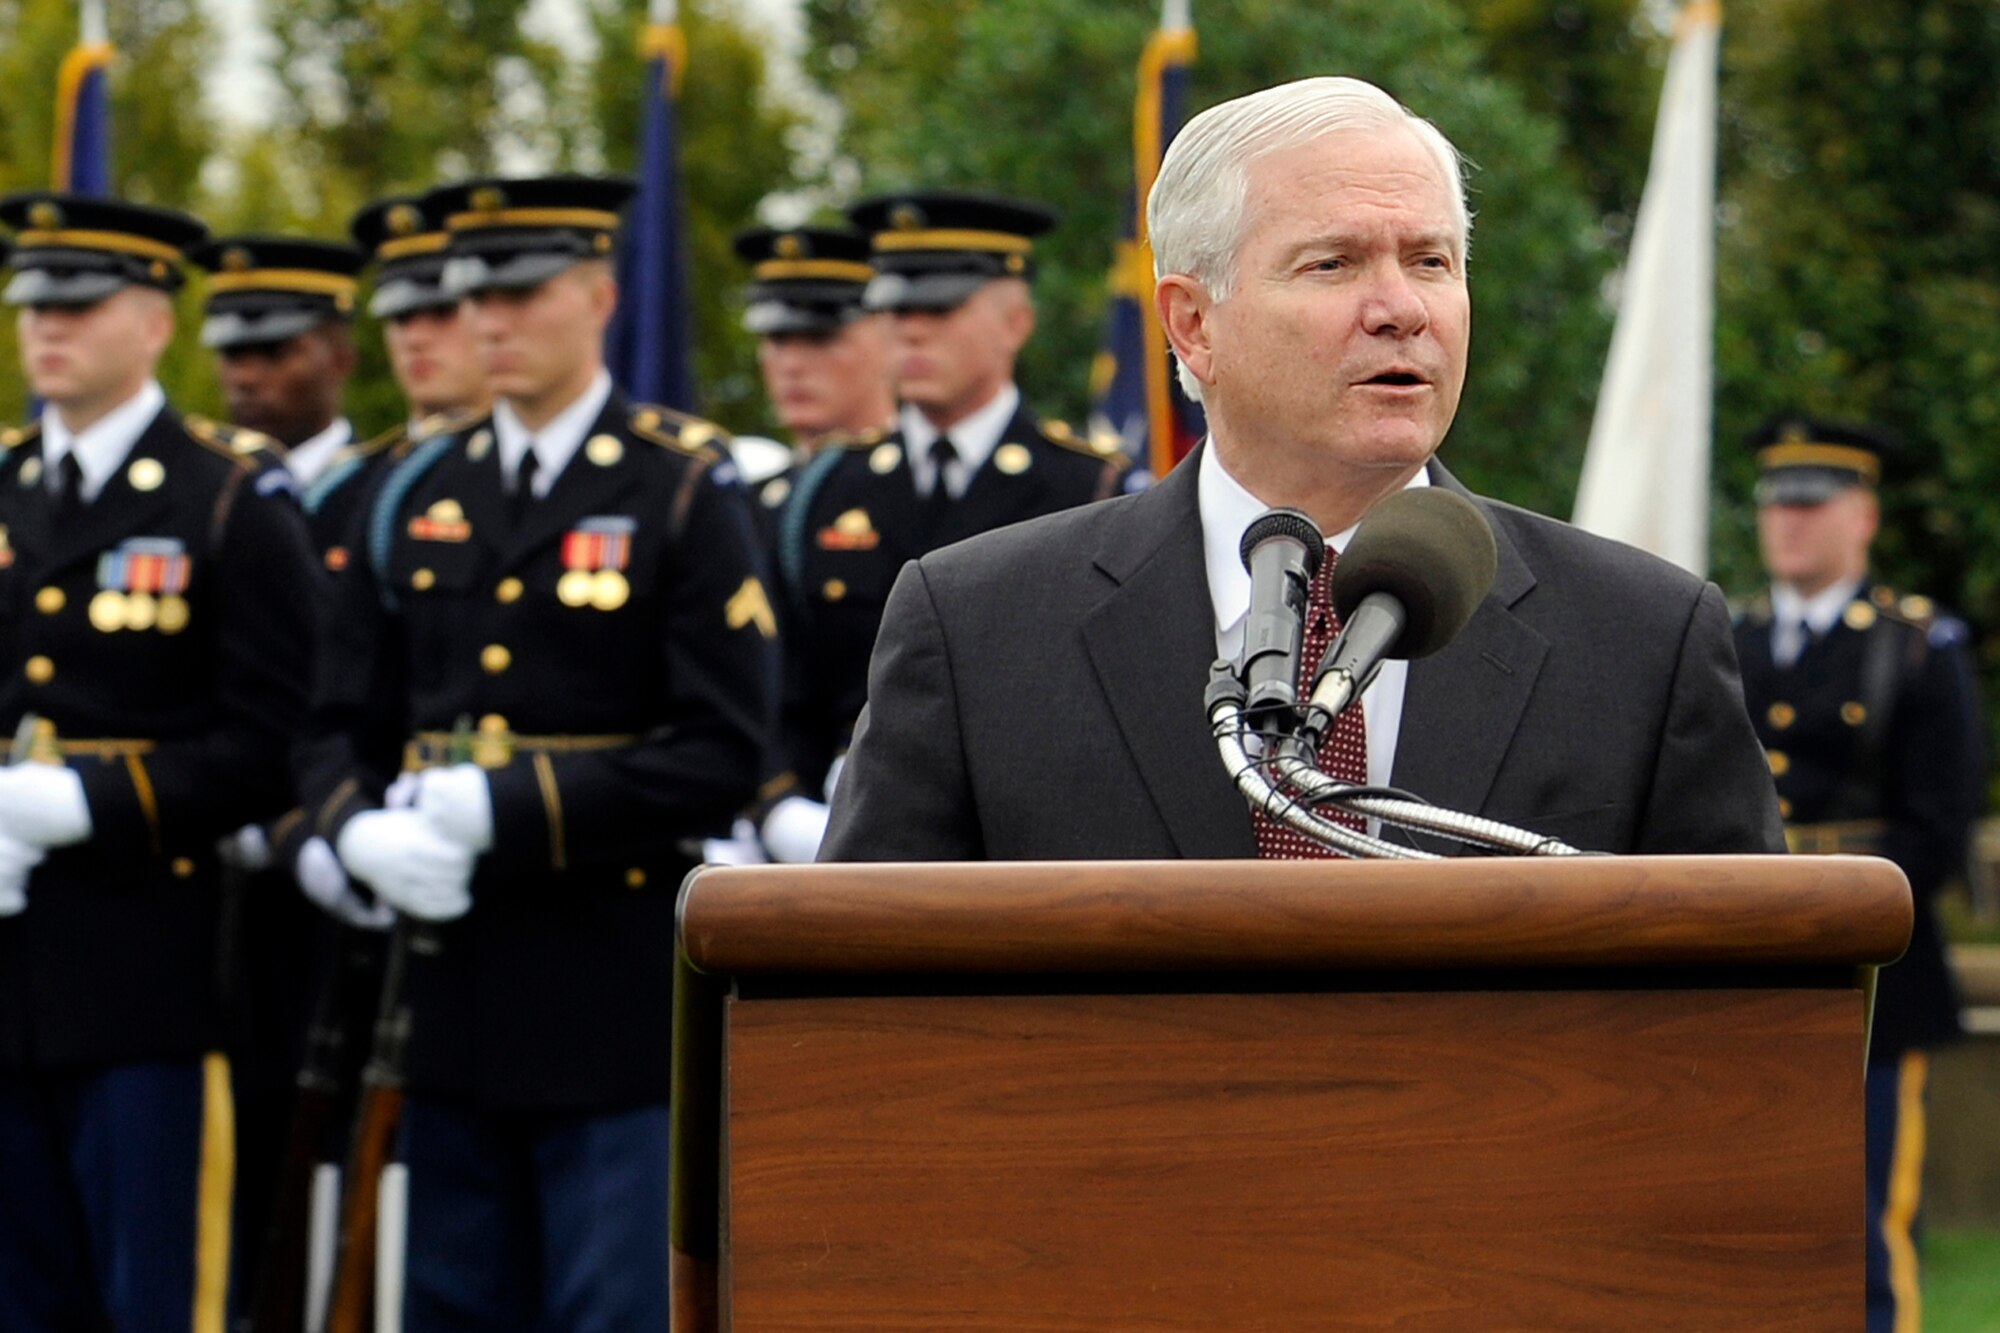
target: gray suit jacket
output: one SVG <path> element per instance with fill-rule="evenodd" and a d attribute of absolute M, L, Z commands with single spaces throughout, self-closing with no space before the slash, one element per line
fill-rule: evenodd
<path fill-rule="evenodd" d="M 1217 756 L 1201 704 L 1208 668 L 1216 654 L 1192 459 L 1151 490 L 991 532 L 906 565 L 890 597 L 871 667 L 868 702 L 840 782 L 822 860 L 1061 859 L 1255 856 L 1249 813 Z M 1499 503 L 1472 496 L 1491 522 L 1500 554 L 1496 584 L 1455 642 L 1411 666 L 1392 783 L 1438 804 L 1514 822 L 1591 850 L 1621 853 L 1781 852 L 1784 846 L 1772 781 L 1743 705 L 1725 602 L 1716 588 L 1642 552 Z M 1436 461 L 1433 482 L 1467 493 Z"/>

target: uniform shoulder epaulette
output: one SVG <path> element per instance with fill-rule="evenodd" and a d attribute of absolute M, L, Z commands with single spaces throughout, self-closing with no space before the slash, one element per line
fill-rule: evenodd
<path fill-rule="evenodd" d="M 714 423 L 692 415 L 656 405 L 642 405 L 633 407 L 629 419 L 630 430 L 641 438 L 689 455 L 715 461 L 721 460 L 729 439 L 728 433 Z"/>
<path fill-rule="evenodd" d="M 0 449 L 10 450 L 38 438 L 41 428 L 40 422 L 36 421 L 17 426 L 0 428 Z"/>
<path fill-rule="evenodd" d="M 842 432 L 828 436 L 815 446 L 815 453 L 824 450 L 858 450 L 871 449 L 885 441 L 890 432 L 878 427 L 872 427 L 856 432 Z"/>
<path fill-rule="evenodd" d="M 488 415 L 472 408 L 455 411 L 443 411 L 426 415 L 407 428 L 405 451 L 429 440 L 462 433 Z"/>
<path fill-rule="evenodd" d="M 1927 633 L 1939 616 L 1939 609 L 1931 599 L 1917 594 L 1900 594 L 1888 586 L 1878 585 L 1871 590 L 1867 603 L 1878 611 L 1882 618 L 1912 626 Z"/>
<path fill-rule="evenodd" d="M 276 440 L 258 431 L 226 425 L 203 416 L 191 415 L 184 418 L 183 424 L 189 436 L 204 447 L 229 459 L 246 470 L 255 471 L 282 463 L 282 455 Z"/>
<path fill-rule="evenodd" d="M 1098 461 L 1113 465 L 1122 470 L 1131 466 L 1132 460 L 1123 450 L 1122 443 L 1117 436 L 1107 433 L 1087 437 L 1080 436 L 1065 422 L 1059 419 L 1042 422 L 1042 433 L 1048 441 L 1062 448 L 1088 456 Z"/>
<path fill-rule="evenodd" d="M 351 443 L 342 450 L 338 456 L 367 458 L 407 445 L 410 433 L 407 424 L 399 424 L 365 441 Z"/>

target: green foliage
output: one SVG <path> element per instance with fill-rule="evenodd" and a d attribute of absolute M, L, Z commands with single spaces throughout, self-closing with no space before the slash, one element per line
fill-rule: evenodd
<path fill-rule="evenodd" d="M 113 180 L 121 195 L 139 201 L 199 210 L 201 168 L 214 144 L 214 130 L 203 104 L 203 77 L 215 58 L 215 43 L 199 0 L 123 0 L 111 6 L 111 39 L 118 52 L 110 74 Z M 75 0 L 0 0 L 0 86 L 17 92 L 0 100 L 0 192 L 47 188 L 51 181 L 57 69 L 78 38 Z M 182 339 L 163 364 L 160 375 L 170 394 L 190 403 L 211 380 L 191 339 Z M 0 323 L 0 423 L 20 420 L 28 397 L 19 375 L 13 318 Z"/>
<path fill-rule="evenodd" d="M 1224 17 L 1197 5 L 1200 53 L 1193 75 L 1193 110 L 1269 84 L 1310 74 L 1350 73 L 1378 83 L 1441 126 L 1473 162 L 1475 348 L 1463 406 L 1446 449 L 1452 466 L 1468 483 L 1541 510 L 1568 512 L 1609 328 L 1597 295 L 1608 262 L 1591 202 L 1562 156 L 1561 126 L 1484 68 L 1458 6 L 1431 0 L 1384 6 L 1349 0 L 1306 6 L 1274 0 L 1243 0 Z M 1059 416 L 1085 409 L 1086 373 L 1101 327 L 1107 269 L 1131 172 L 1131 129 L 1136 63 L 1155 16 L 1150 7 L 1078 7 L 1055 0 L 807 0 L 809 68 L 847 110 L 843 143 L 869 188 L 918 183 L 992 189 L 1050 201 L 1066 215 L 1060 229 L 1038 247 L 1041 326 L 1023 359 L 1021 379 L 1030 399 Z"/>
<path fill-rule="evenodd" d="M 1908 447 L 1889 467 L 1876 567 L 1885 580 L 1963 609 L 1980 633 L 1986 683 L 2000 679 L 2000 374 L 2000 82 L 2000 11 L 1984 0 L 1932 0 L 1890 7 L 1849 0 L 1773 0 L 1731 10 L 1723 65 L 1722 222 L 1718 237 L 1717 570 L 1737 590 L 1759 582 L 1748 497 L 1753 467 L 1738 442 L 1768 413 L 1790 407 L 1881 423 L 1901 431 Z"/>
<path fill-rule="evenodd" d="M 730 249 L 734 233 L 754 223 L 759 201 L 792 181 L 791 138 L 801 114 L 769 97 L 766 46 L 753 32 L 703 6 L 683 5 L 681 22 L 690 54 L 679 103 L 685 207 L 692 272 L 697 381 L 704 413 L 740 431 L 773 429 L 755 366 L 755 341 L 741 329 L 741 291 L 748 277 Z M 639 158 L 646 70 L 637 52 L 646 10 L 643 0 L 593 0 L 592 19 L 602 51 L 593 76 L 590 108 L 595 123 L 602 127 L 602 157 L 611 170 L 634 171 Z"/>

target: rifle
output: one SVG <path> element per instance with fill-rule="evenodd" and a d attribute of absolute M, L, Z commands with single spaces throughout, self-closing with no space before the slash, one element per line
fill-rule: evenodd
<path fill-rule="evenodd" d="M 251 1305 L 243 1326 L 253 1333 L 296 1333 L 307 1326 L 307 1305 L 315 1180 L 335 1136 L 344 1095 L 352 1081 L 350 1017 L 358 990 L 365 990 L 376 970 L 376 950 L 366 931 L 344 926 L 337 936 L 334 966 L 319 994 L 307 1033 L 306 1051 L 294 1084 L 297 1090 L 284 1157 L 261 1250 Z"/>
<path fill-rule="evenodd" d="M 406 990 L 411 954 L 434 956 L 441 950 L 438 932 L 431 923 L 400 916 L 392 934 L 375 1026 L 371 1057 L 362 1074 L 362 1093 L 346 1168 L 337 1251 L 325 1333 L 369 1333 L 375 1325 L 377 1259 L 382 1175 L 391 1160 L 403 1105 L 413 1021 Z M 475 733 L 470 715 L 458 717 L 446 761 L 455 763 L 470 759 Z"/>

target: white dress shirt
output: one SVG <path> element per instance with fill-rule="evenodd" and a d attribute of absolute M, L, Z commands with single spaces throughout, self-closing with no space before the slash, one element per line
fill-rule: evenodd
<path fill-rule="evenodd" d="M 1250 493 L 1224 468 L 1211 438 L 1203 449 L 1197 478 L 1207 577 L 1215 618 L 1218 656 L 1234 660 L 1241 649 L 1251 593 L 1251 580 L 1239 554 L 1242 536 L 1251 523 L 1271 507 Z M 1362 698 L 1368 749 L 1367 777 L 1371 786 L 1388 786 L 1391 775 L 1408 677 L 1408 663 L 1402 660 L 1386 661 Z M 1359 524 L 1327 539 L 1335 552 L 1346 547 Z M 1405 489 L 1429 486 L 1427 469 L 1419 469 Z"/>
<path fill-rule="evenodd" d="M 82 501 L 93 501 L 124 461 L 136 442 L 167 404 L 164 392 L 156 380 L 149 380 L 134 396 L 79 433 L 70 431 L 54 404 L 45 405 L 41 415 L 45 486 L 55 487 L 62 458 L 74 452 L 82 475 Z"/>
<path fill-rule="evenodd" d="M 946 431 L 940 431 L 919 409 L 906 403 L 899 411 L 899 424 L 918 495 L 929 496 L 935 483 L 936 468 L 929 452 L 940 435 L 949 435 L 958 460 L 945 470 L 945 486 L 954 499 L 962 498 L 972 478 L 999 444 L 1022 399 L 1018 389 L 1010 380 L 992 399 Z"/>
<path fill-rule="evenodd" d="M 340 416 L 320 432 L 285 451 L 286 466 L 302 490 L 312 485 L 327 469 L 338 454 L 353 438 L 351 422 Z"/>
<path fill-rule="evenodd" d="M 1815 639 L 1822 638 L 1831 631 L 1859 590 L 1862 580 L 1855 578 L 1836 583 L 1808 598 L 1791 585 L 1780 583 L 1772 586 L 1772 653 L 1774 664 L 1787 669 L 1796 663 L 1806 647 L 1800 624 L 1809 625 Z"/>
<path fill-rule="evenodd" d="M 537 470 L 531 487 L 537 499 L 546 496 L 601 414 L 611 394 L 613 385 L 608 372 L 600 368 L 587 390 L 537 431 L 530 431 L 504 399 L 494 404 L 493 419 L 496 445 L 504 477 L 511 482 L 531 446 L 536 453 Z"/>

